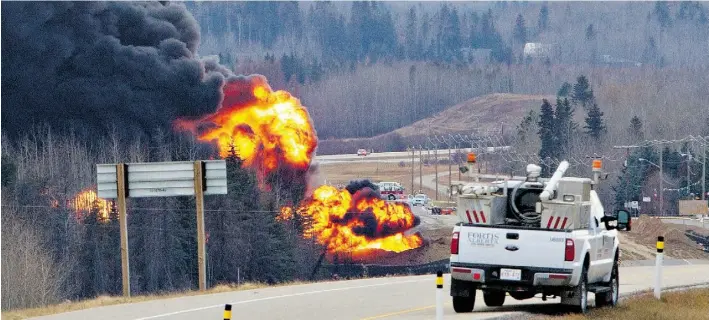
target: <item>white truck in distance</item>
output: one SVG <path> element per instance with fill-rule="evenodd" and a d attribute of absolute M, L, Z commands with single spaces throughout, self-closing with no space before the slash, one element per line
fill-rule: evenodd
<path fill-rule="evenodd" d="M 569 164 L 564 160 L 550 179 L 539 179 L 541 168 L 533 163 L 527 166 L 526 181 L 506 181 L 483 185 L 470 184 L 457 188 L 457 215 L 461 221 L 454 227 L 451 245 L 450 270 L 452 279 L 450 292 L 455 312 L 471 312 L 474 308 L 477 290 L 481 290 L 486 306 L 502 306 L 507 293 L 516 300 L 530 299 L 539 294 L 545 302 L 548 296 L 561 298 L 561 304 L 583 314 L 588 310 L 588 292 L 595 292 L 596 306 L 616 306 L 618 299 L 619 274 L 618 264 L 620 251 L 615 222 L 619 225 L 629 218 L 626 212 L 619 212 L 621 219 L 605 215 L 603 206 L 593 186 L 600 180 L 600 160 L 594 160 L 594 179 L 570 177 L 562 177 Z"/>

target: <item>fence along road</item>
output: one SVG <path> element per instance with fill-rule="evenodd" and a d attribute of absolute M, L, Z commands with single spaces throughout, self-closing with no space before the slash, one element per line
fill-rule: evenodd
<path fill-rule="evenodd" d="M 303 285 L 276 287 L 236 292 L 184 297 L 102 307 L 38 318 L 55 320 L 74 319 L 166 319 L 174 320 L 201 319 L 206 320 L 221 319 L 225 304 L 232 304 L 232 319 L 397 319 L 433 319 L 435 315 L 435 274 L 422 276 L 398 277 L 315 283 Z M 538 298 L 522 301 L 517 301 L 508 296 L 503 307 L 488 308 L 484 305 L 481 294 L 477 294 L 476 309 L 472 314 L 454 314 L 448 294 L 451 276 L 445 274 L 443 290 L 446 294 L 443 319 L 486 319 L 506 315 L 520 314 L 526 311 L 549 310 L 549 303 L 558 303 L 558 298 L 543 302 Z M 709 283 L 709 261 L 697 261 L 695 265 L 664 266 L 662 283 L 664 287 Z M 621 295 L 641 290 L 651 290 L 653 281 L 653 266 L 620 267 Z"/>

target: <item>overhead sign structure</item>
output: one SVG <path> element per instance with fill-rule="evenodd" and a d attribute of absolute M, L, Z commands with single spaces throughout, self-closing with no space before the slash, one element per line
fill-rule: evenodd
<path fill-rule="evenodd" d="M 111 199 L 117 199 L 120 225 L 123 292 L 124 296 L 130 296 L 130 292 L 127 227 L 126 198 L 184 196 L 196 196 L 199 284 L 200 290 L 206 290 L 206 280 L 204 210 L 204 195 L 227 194 L 226 165 L 225 160 L 213 160 L 205 161 L 194 161 L 142 163 L 97 164 L 97 193 L 100 198 Z"/>

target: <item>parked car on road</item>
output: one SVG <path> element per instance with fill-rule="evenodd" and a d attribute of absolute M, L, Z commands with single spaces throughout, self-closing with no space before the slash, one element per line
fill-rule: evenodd
<path fill-rule="evenodd" d="M 426 197 L 428 196 L 424 194 L 419 193 L 421 194 L 417 194 L 412 198 L 411 203 L 413 206 L 417 206 L 419 205 L 424 206 L 429 203 L 430 199 L 430 198 Z"/>

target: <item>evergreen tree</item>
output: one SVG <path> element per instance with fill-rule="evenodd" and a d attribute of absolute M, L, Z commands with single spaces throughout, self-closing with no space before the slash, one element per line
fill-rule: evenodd
<path fill-rule="evenodd" d="M 518 14 L 515 23 L 513 30 L 513 38 L 517 43 L 522 44 L 526 43 L 527 39 L 527 32 L 525 24 L 525 20 L 521 14 Z"/>
<path fill-rule="evenodd" d="M 405 39 L 405 46 L 406 58 L 411 60 L 419 58 L 418 57 L 419 46 L 418 33 L 417 34 L 418 29 L 416 7 L 412 6 L 409 11 L 406 22 Z"/>
<path fill-rule="evenodd" d="M 585 34 L 585 39 L 589 41 L 592 40 L 594 40 L 596 37 L 596 32 L 593 24 L 589 24 L 586 29 Z"/>
<path fill-rule="evenodd" d="M 659 155 L 650 147 L 642 147 L 629 154 L 619 176 L 616 184 L 612 188 L 615 193 L 615 204 L 618 209 L 622 208 L 625 202 L 634 201 L 642 201 L 642 188 L 649 175 L 656 170 L 656 167 L 649 165 L 644 161 L 640 161 L 641 158 L 646 159 L 651 162 L 656 163 Z"/>
<path fill-rule="evenodd" d="M 554 111 L 551 104 L 545 99 L 543 99 L 540 112 L 538 124 L 539 129 L 538 133 L 540 138 L 541 144 L 539 155 L 542 162 L 546 163 L 547 159 L 556 159 L 557 157 L 558 151 L 556 147 L 556 140 L 554 136 Z M 542 165 L 542 176 L 549 176 L 551 169 L 546 165 Z"/>
<path fill-rule="evenodd" d="M 576 105 L 580 104 L 585 111 L 589 106 L 590 106 L 594 99 L 593 91 L 588 80 L 585 76 L 582 75 L 577 78 L 577 83 L 573 85 L 572 102 Z"/>
<path fill-rule="evenodd" d="M 654 9 L 651 15 L 655 17 L 662 28 L 666 28 L 671 27 L 672 23 L 672 17 L 671 19 L 670 9 L 666 1 L 656 1 Z"/>
<path fill-rule="evenodd" d="M 572 87 L 568 82 L 564 82 L 558 91 L 557 94 L 558 97 L 568 97 L 571 91 Z"/>
<path fill-rule="evenodd" d="M 651 36 L 648 38 L 648 42 L 643 52 L 642 56 L 641 61 L 646 64 L 651 64 L 660 67 L 662 64 L 662 58 L 658 50 L 656 43 L 655 38 Z"/>
<path fill-rule="evenodd" d="M 537 24 L 538 32 L 542 32 L 547 30 L 549 25 L 549 14 L 548 7 L 545 2 L 545 4 L 543 4 L 539 12 L 538 22 Z"/>
<path fill-rule="evenodd" d="M 527 137 L 530 133 L 532 126 L 536 124 L 538 120 L 538 115 L 534 110 L 530 110 L 528 114 L 524 117 L 522 121 L 517 127 L 517 135 L 519 142 L 527 142 Z"/>
<path fill-rule="evenodd" d="M 589 109 L 585 121 L 586 125 L 584 127 L 587 131 L 585 132 L 597 141 L 599 140 L 602 135 L 606 132 L 606 128 L 602 117 L 604 113 L 600 109 L 596 103 L 593 103 Z"/>
<path fill-rule="evenodd" d="M 573 121 L 573 114 L 574 112 L 570 105 L 568 98 L 563 99 L 557 98 L 556 104 L 555 115 L 553 130 L 556 141 L 557 157 L 561 158 L 568 155 L 571 138 L 577 126 Z"/>
<path fill-rule="evenodd" d="M 633 116 L 635 117 L 631 118 L 630 125 L 628 129 L 628 133 L 631 138 L 632 138 L 634 142 L 637 142 L 643 140 L 644 138 L 643 124 L 641 119 L 637 116 Z"/>

